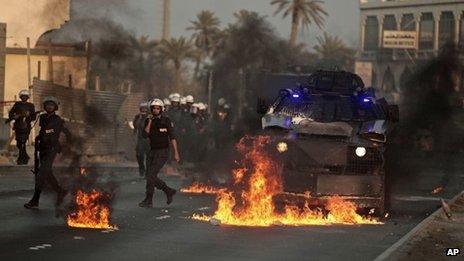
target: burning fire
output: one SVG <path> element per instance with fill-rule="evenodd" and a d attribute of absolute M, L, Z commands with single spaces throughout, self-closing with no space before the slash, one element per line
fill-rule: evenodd
<path fill-rule="evenodd" d="M 215 194 L 219 193 L 220 189 L 209 186 L 195 182 L 190 187 L 186 188 L 182 188 L 180 191 L 184 193 L 188 193 L 205 194 Z"/>
<path fill-rule="evenodd" d="M 218 204 L 216 212 L 212 218 L 204 215 L 193 214 L 192 219 L 203 221 L 218 221 L 222 224 L 241 226 L 259 226 L 263 227 L 277 225 L 297 226 L 308 225 L 353 224 L 380 224 L 376 219 L 363 217 L 356 213 L 356 205 L 337 196 L 329 197 L 324 211 L 319 209 L 313 211 L 307 204 L 303 207 L 286 203 L 282 210 L 278 210 L 274 202 L 274 197 L 283 191 L 281 176 L 282 168 L 279 164 L 275 163 L 265 151 L 265 147 L 270 141 L 270 137 L 259 136 L 255 138 L 245 137 L 237 145 L 237 150 L 245 156 L 242 165 L 247 167 L 234 172 L 235 189 L 231 190 L 224 189 L 218 192 L 217 199 Z"/>
<path fill-rule="evenodd" d="M 75 201 L 77 205 L 76 211 L 72 213 L 67 216 L 67 222 L 68 226 L 73 227 L 83 228 L 102 229 L 114 229 L 118 227 L 110 224 L 110 208 L 104 202 L 107 197 L 102 193 L 94 190 L 89 193 L 79 190 L 76 195 Z"/>

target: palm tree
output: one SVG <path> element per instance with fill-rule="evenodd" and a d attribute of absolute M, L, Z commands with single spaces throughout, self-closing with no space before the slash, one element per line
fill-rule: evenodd
<path fill-rule="evenodd" d="M 196 59 L 195 76 L 197 76 L 200 66 L 201 62 L 207 57 L 211 55 L 212 50 L 214 49 L 216 40 L 220 30 L 219 28 L 220 22 L 213 12 L 206 10 L 202 10 L 197 16 L 197 20 L 191 22 L 191 26 L 186 29 L 189 30 L 194 31 L 192 38 L 197 49 Z"/>
<path fill-rule="evenodd" d="M 241 9 L 233 14 L 233 15 L 237 20 L 238 23 L 242 23 L 246 21 L 252 17 L 260 17 L 258 13 L 253 11 L 250 11 L 245 9 Z M 262 18 L 265 18 L 265 16 L 262 16 Z"/>
<path fill-rule="evenodd" d="M 138 38 L 131 38 L 131 44 L 132 46 L 138 53 L 142 58 L 146 58 L 147 55 L 154 51 L 155 47 L 159 44 L 158 42 L 153 40 L 149 40 L 149 36 L 145 35 L 143 35 Z"/>
<path fill-rule="evenodd" d="M 324 33 L 323 37 L 319 36 L 318 35 L 317 40 L 318 44 L 314 48 L 320 59 L 321 59 L 327 64 L 333 66 L 340 66 L 342 67 L 349 66 L 354 58 L 355 53 L 353 49 L 348 48 L 342 40 L 336 36 L 332 36 L 326 33 Z"/>
<path fill-rule="evenodd" d="M 328 15 L 326 11 L 322 8 L 323 1 L 311 0 L 273 0 L 270 5 L 278 5 L 275 15 L 283 11 L 283 18 L 286 18 L 290 13 L 292 16 L 292 25 L 290 39 L 290 43 L 292 46 L 296 46 L 297 36 L 298 30 L 300 25 L 306 28 L 314 22 L 319 28 L 322 28 L 324 21 L 324 16 Z"/>
<path fill-rule="evenodd" d="M 165 61 L 170 61 L 173 63 L 175 71 L 174 81 L 175 83 L 175 91 L 183 93 L 183 86 L 181 89 L 181 74 L 182 64 L 185 60 L 189 59 L 194 58 L 195 52 L 190 41 L 188 41 L 184 36 L 179 38 L 173 38 L 169 40 L 163 40 L 159 48 L 159 54 L 163 59 Z"/>
<path fill-rule="evenodd" d="M 153 54 L 159 42 L 151 40 L 149 40 L 149 36 L 144 35 L 137 38 L 131 37 L 130 42 L 131 46 L 134 51 L 134 64 L 131 65 L 131 69 L 133 69 L 135 80 L 137 83 L 146 88 L 149 86 L 148 82 L 150 81 L 151 75 L 147 71 L 150 64 L 149 56 Z"/>

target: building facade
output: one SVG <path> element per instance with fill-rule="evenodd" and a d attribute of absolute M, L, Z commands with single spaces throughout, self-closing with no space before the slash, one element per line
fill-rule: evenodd
<path fill-rule="evenodd" d="M 360 0 L 361 22 L 361 51 L 357 61 L 366 64 L 372 69 L 370 77 L 373 86 L 386 93 L 392 94 L 392 99 L 398 99 L 399 94 L 405 86 L 405 81 L 411 73 L 414 66 L 435 57 L 443 45 L 450 43 L 464 45 L 464 22 L 463 18 L 464 6 L 464 0 Z M 389 39 L 398 39 L 395 46 L 390 45 Z M 409 37 L 411 46 L 404 46 Z M 402 36 L 405 41 L 401 41 Z"/>

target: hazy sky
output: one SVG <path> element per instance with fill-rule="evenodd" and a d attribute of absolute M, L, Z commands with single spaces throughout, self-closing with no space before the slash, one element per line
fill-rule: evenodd
<path fill-rule="evenodd" d="M 182 35 L 188 36 L 192 33 L 185 30 L 189 25 L 189 21 L 195 19 L 196 14 L 202 10 L 210 10 L 215 12 L 224 25 L 234 20 L 233 13 L 241 9 L 251 10 L 267 16 L 269 20 L 276 29 L 280 35 L 287 38 L 290 32 L 290 18 L 283 20 L 281 15 L 274 16 L 275 6 L 270 5 L 271 0 L 171 0 L 172 4 L 171 25 L 171 32 L 174 37 Z M 138 34 L 146 34 L 151 36 L 160 35 L 160 25 L 162 12 L 161 7 L 162 0 L 112 0 L 116 2 L 125 2 L 127 6 L 121 9 L 117 14 L 113 14 L 114 19 L 124 24 L 126 28 Z M 348 45 L 356 45 L 359 41 L 359 0 L 325 0 L 324 6 L 329 15 L 326 20 L 325 30 L 329 33 L 339 35 Z M 306 32 L 300 33 L 299 38 L 310 46 L 314 46 L 314 36 L 323 32 L 315 27 Z M 109 4 L 107 8 L 112 8 Z"/>

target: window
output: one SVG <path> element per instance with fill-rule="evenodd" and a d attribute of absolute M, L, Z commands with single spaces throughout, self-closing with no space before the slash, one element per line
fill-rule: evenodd
<path fill-rule="evenodd" d="M 412 14 L 406 14 L 402 16 L 401 23 L 401 30 L 404 31 L 415 31 L 416 29 L 416 24 L 414 20 L 414 15 Z"/>
<path fill-rule="evenodd" d="M 442 12 L 440 21 L 439 30 L 439 43 L 440 47 L 441 47 L 446 44 L 454 41 L 455 33 L 455 22 L 453 12 Z"/>
<path fill-rule="evenodd" d="M 394 15 L 386 15 L 384 19 L 384 28 L 383 26 L 384 31 L 393 30 L 397 30 L 397 24 L 396 19 Z"/>
<path fill-rule="evenodd" d="M 375 51 L 378 49 L 379 43 L 379 24 L 376 16 L 368 16 L 366 20 L 365 32 L 364 43 L 364 50 L 367 51 Z"/>
<path fill-rule="evenodd" d="M 384 18 L 384 25 L 383 27 L 384 31 L 394 31 L 398 29 L 398 27 L 396 19 L 394 15 L 386 15 Z M 391 59 L 393 54 L 393 49 L 384 49 L 382 53 L 383 60 L 384 59 Z"/>
<path fill-rule="evenodd" d="M 432 50 L 434 47 L 434 21 L 433 14 L 431 13 L 423 13 L 421 19 L 420 26 L 419 47 L 420 50 Z"/>

